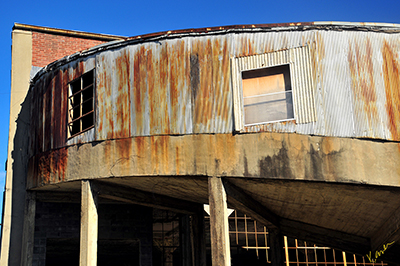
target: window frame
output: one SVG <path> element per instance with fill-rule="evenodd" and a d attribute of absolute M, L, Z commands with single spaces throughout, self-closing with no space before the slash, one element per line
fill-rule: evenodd
<path fill-rule="evenodd" d="M 293 118 L 282 119 L 263 121 L 265 122 L 250 123 L 246 124 L 245 122 L 246 120 L 244 108 L 245 104 L 244 103 L 245 96 L 242 96 L 243 102 L 243 119 L 244 127 L 256 126 L 259 125 L 273 123 L 288 121 L 295 120 L 295 117 L 293 103 L 293 95 L 292 80 L 292 76 L 290 75 L 291 71 L 291 64 L 289 63 L 282 63 L 284 64 L 280 64 L 266 67 L 261 67 L 244 70 L 241 70 L 240 73 L 241 83 L 241 87 L 242 93 L 244 92 L 243 85 L 243 72 L 247 72 L 257 70 L 269 69 L 274 68 L 288 66 L 288 72 L 290 79 L 290 83 L 291 91 L 290 89 L 292 101 L 292 106 Z M 268 93 L 263 95 L 263 96 L 270 95 L 287 93 L 288 92 L 286 89 L 285 91 L 279 92 Z M 283 76 L 284 75 L 286 73 L 282 72 Z M 258 96 L 254 96 L 252 97 L 256 97 Z"/>
<path fill-rule="evenodd" d="M 233 91 L 234 125 L 234 131 L 239 132 L 245 132 L 245 129 L 255 126 L 294 120 L 296 124 L 302 124 L 316 122 L 316 115 L 314 97 L 313 71 L 311 61 L 311 53 L 310 46 L 306 45 L 272 52 L 247 56 L 231 58 L 231 74 Z M 281 66 L 284 65 L 289 65 L 289 71 L 292 93 L 293 119 L 289 119 L 263 122 L 255 124 L 246 125 L 244 118 L 244 102 L 243 95 L 242 72 L 247 71 Z"/>
<path fill-rule="evenodd" d="M 67 99 L 68 105 L 68 109 L 67 114 L 68 118 L 67 126 L 68 140 L 83 133 L 86 132 L 95 127 L 95 111 L 96 107 L 95 98 L 96 76 L 95 68 L 94 68 L 87 71 L 78 77 L 68 83 L 68 95 Z M 92 114 L 92 123 L 88 126 L 83 129 L 83 120 Z M 92 104 L 90 110 L 83 113 L 83 108 L 84 104 L 91 100 Z M 84 78 L 88 75 L 92 75 L 92 79 L 91 83 L 84 87 Z M 88 99 L 84 100 L 84 92 L 91 89 L 89 88 L 92 87 L 92 94 Z M 73 92 L 73 86 L 80 80 L 80 90 Z M 79 116 L 74 118 L 74 111 L 79 105 Z M 74 98 L 78 95 L 80 95 L 80 100 L 78 104 L 74 104 Z M 79 123 L 79 130 L 76 132 L 73 130 L 77 123 Z"/>

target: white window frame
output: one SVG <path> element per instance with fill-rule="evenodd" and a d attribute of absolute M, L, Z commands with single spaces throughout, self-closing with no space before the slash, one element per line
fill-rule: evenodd
<path fill-rule="evenodd" d="M 231 58 L 233 95 L 234 115 L 235 131 L 239 132 L 244 130 L 246 127 L 250 127 L 255 124 L 245 125 L 244 114 L 242 76 L 242 72 L 264 68 L 275 67 L 285 65 L 289 65 L 293 104 L 293 111 L 296 124 L 308 123 L 316 121 L 313 80 L 312 78 L 311 55 L 309 45 L 274 52 L 243 57 Z M 276 123 L 293 119 L 287 119 L 276 121 L 268 121 L 256 124 L 261 124 Z"/>

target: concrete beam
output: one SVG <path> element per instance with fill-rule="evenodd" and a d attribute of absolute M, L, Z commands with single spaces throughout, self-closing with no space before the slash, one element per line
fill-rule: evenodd
<path fill-rule="evenodd" d="M 192 214 L 194 212 L 194 208 L 195 203 L 166 196 L 158 194 L 143 191 L 132 188 L 99 181 L 91 181 L 96 183 L 96 187 L 99 193 L 99 197 L 120 201 L 128 203 L 168 210 L 180 213 Z"/>
<path fill-rule="evenodd" d="M 204 208 L 202 204 L 199 204 L 194 208 L 195 212 L 192 216 L 192 231 L 191 229 L 192 237 L 192 251 L 193 261 L 192 265 L 197 266 L 206 266 L 206 248 L 205 231 L 204 212 Z"/>
<path fill-rule="evenodd" d="M 372 252 L 374 252 L 378 250 L 382 250 L 384 248 L 383 246 L 394 242 L 398 242 L 400 239 L 400 206 L 386 221 L 373 235 L 371 238 L 371 248 Z M 388 245 L 387 248 L 389 248 L 393 245 Z"/>
<path fill-rule="evenodd" d="M 364 237 L 357 236 L 317 226 L 287 219 L 280 217 L 261 204 L 246 193 L 241 188 L 237 187 L 225 179 L 223 182 L 228 198 L 228 203 L 234 208 L 250 216 L 254 219 L 268 227 L 269 230 L 280 229 L 283 234 L 292 237 L 315 243 L 329 246 L 363 255 L 369 250 L 369 239 Z"/>
<path fill-rule="evenodd" d="M 221 178 L 215 177 L 209 177 L 208 181 L 209 193 L 210 219 L 211 250 L 212 258 L 212 266 L 230 266 L 230 252 L 229 229 L 226 196 L 225 190 Z"/>
<path fill-rule="evenodd" d="M 280 266 L 284 265 L 285 260 L 284 247 L 284 238 L 282 234 L 279 229 L 268 229 L 270 243 L 271 259 L 271 266 Z"/>
<path fill-rule="evenodd" d="M 250 216 L 254 219 L 259 221 L 270 229 L 279 228 L 280 217 L 274 213 L 247 194 L 240 188 L 231 183 L 225 179 L 223 179 L 223 184 L 226 192 L 228 196 L 228 202 L 231 207 L 244 213 Z"/>
<path fill-rule="evenodd" d="M 98 214 L 97 210 L 98 206 L 97 201 L 97 194 L 91 181 L 87 180 L 81 181 L 82 188 L 81 217 L 80 249 L 80 266 L 97 266 L 97 251 L 98 229 Z"/>
<path fill-rule="evenodd" d="M 354 235 L 313 225 L 287 219 L 281 219 L 280 227 L 282 234 L 295 238 L 311 242 L 316 244 L 323 245 L 349 252 L 355 253 L 361 255 L 365 255 L 369 249 L 370 243 L 368 238 Z"/>

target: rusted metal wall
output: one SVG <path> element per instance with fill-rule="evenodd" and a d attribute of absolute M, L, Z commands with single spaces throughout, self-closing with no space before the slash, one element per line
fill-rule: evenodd
<path fill-rule="evenodd" d="M 309 45 L 313 72 L 316 118 L 315 122 L 301 124 L 291 121 L 246 127 L 245 132 L 269 131 L 274 132 L 292 132 L 330 136 L 374 138 L 393 140 L 400 140 L 400 87 L 399 68 L 400 34 L 375 31 L 327 30 L 303 30 L 305 31 L 229 32 L 222 34 L 198 34 L 194 36 L 184 35 L 180 37 L 114 44 L 111 48 L 105 45 L 88 56 L 83 56 L 43 73 L 35 82 L 32 90 L 31 149 L 33 154 L 75 143 L 140 136 L 221 133 L 232 133 L 234 126 L 233 101 L 230 58 L 259 54 Z M 96 67 L 96 113 L 95 128 L 69 140 L 67 138 L 67 82 Z"/>

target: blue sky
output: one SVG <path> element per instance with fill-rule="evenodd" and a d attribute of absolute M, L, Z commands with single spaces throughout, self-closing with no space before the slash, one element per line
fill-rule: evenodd
<path fill-rule="evenodd" d="M 73 30 L 128 36 L 132 36 L 161 31 L 191 28 L 245 24 L 322 21 L 380 22 L 393 23 L 400 23 L 400 0 L 372 1 L 368 0 L 302 1 L 238 1 L 234 0 L 226 1 L 160 1 L 156 0 L 148 1 L 123 1 L 119 0 L 109 1 L 100 0 L 94 1 L 50 1 L 46 0 L 38 1 L 11 1 L 3 0 L 0 4 L 0 55 L 2 59 L 0 63 L 0 123 L 3 129 L 0 133 L 0 209 L 2 205 L 2 192 L 4 188 L 5 178 L 4 165 L 6 161 L 7 153 L 9 114 L 11 57 L 11 30 L 15 22 L 27 24 Z"/>

